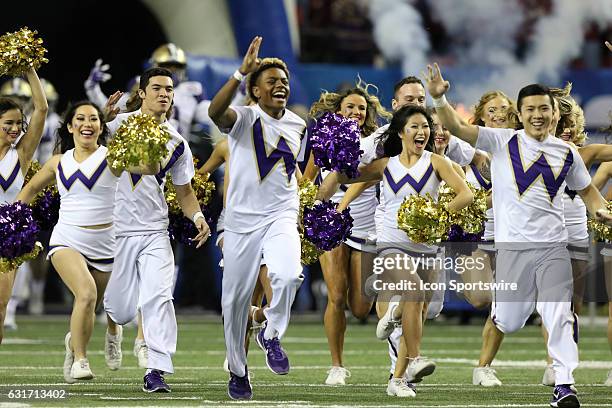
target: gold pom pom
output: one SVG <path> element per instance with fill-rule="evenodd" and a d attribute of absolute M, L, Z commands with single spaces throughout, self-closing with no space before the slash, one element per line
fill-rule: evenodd
<path fill-rule="evenodd" d="M 467 207 L 457 212 L 448 212 L 448 217 L 450 225 L 460 225 L 464 232 L 472 234 L 478 234 L 483 230 L 487 207 L 486 201 L 487 193 L 485 190 L 475 188 L 471 183 L 467 183 L 474 196 L 474 201 Z M 443 208 L 448 208 L 448 204 L 456 197 L 456 193 L 446 184 L 441 184 L 438 191 L 438 204 Z"/>
<path fill-rule="evenodd" d="M 446 211 L 433 200 L 429 193 L 424 196 L 418 195 L 411 195 L 406 197 L 399 208 L 397 216 L 398 228 L 405 231 L 411 241 L 418 243 L 434 244 L 446 238 L 447 232 L 450 226 L 448 212 Z"/>
<path fill-rule="evenodd" d="M 43 63 L 47 63 L 48 59 L 44 57 L 47 50 L 42 46 L 43 40 L 35 37 L 37 31 L 29 30 L 26 26 L 18 31 L 13 33 L 7 33 L 0 37 L 0 76 L 6 75 L 13 76 L 20 76 L 24 74 L 31 68 L 38 70 Z"/>
<path fill-rule="evenodd" d="M 134 166 L 159 162 L 169 154 L 166 145 L 170 139 L 170 133 L 151 116 L 146 114 L 136 114 L 130 116 L 122 123 L 109 143 L 108 148 L 107 160 L 110 166 L 115 169 L 124 169 Z"/>
<path fill-rule="evenodd" d="M 59 194 L 55 182 L 47 186 L 36 195 L 29 205 L 30 207 L 34 207 L 40 198 L 41 199 L 49 190 L 53 194 Z M 31 179 L 41 168 L 41 166 L 39 162 L 35 160 L 32 160 L 30 166 L 27 171 L 25 176 L 23 186 L 27 185 Z"/>
<path fill-rule="evenodd" d="M 304 208 L 313 206 L 318 192 L 318 187 L 310 180 L 306 178 L 303 178 L 298 185 L 299 207 L 299 220 L 303 220 L 303 214 Z M 304 234 L 300 225 L 301 256 L 301 261 L 303 265 L 309 265 L 317 262 L 319 257 L 323 254 L 324 251 L 320 250 L 311 242 L 304 238 Z"/>
<path fill-rule="evenodd" d="M 209 205 L 212 199 L 216 187 L 213 181 L 208 181 L 210 175 L 208 174 L 202 175 L 196 172 L 191 181 L 192 188 L 199 203 L 201 208 L 203 208 Z M 179 215 L 183 213 L 176 198 L 176 191 L 169 173 L 167 176 L 164 194 L 167 202 L 169 214 Z M 198 160 L 194 156 L 193 160 L 195 168 L 198 168 Z"/>
<path fill-rule="evenodd" d="M 34 249 L 28 253 L 12 259 L 0 258 L 0 273 L 6 273 L 12 270 L 16 269 L 22 264 L 27 261 L 31 260 L 37 257 L 43 248 L 42 244 L 40 242 L 36 242 Z"/>
<path fill-rule="evenodd" d="M 604 240 L 608 241 L 612 240 L 612 227 L 605 224 L 605 223 L 589 218 L 587 224 L 589 229 L 595 233 L 595 238 L 599 240 Z M 612 201 L 607 203 L 606 207 L 607 211 L 612 213 Z"/>

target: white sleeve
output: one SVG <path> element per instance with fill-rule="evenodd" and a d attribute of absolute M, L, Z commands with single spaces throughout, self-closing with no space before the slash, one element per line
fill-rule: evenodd
<path fill-rule="evenodd" d="M 183 141 L 184 147 L 184 151 L 183 153 L 170 169 L 170 173 L 172 177 L 173 184 L 178 185 L 185 185 L 190 183 L 195 173 L 193 162 L 193 156 L 187 141 Z"/>
<path fill-rule="evenodd" d="M 449 141 L 448 147 L 446 155 L 450 159 L 461 166 L 465 166 L 469 165 L 472 161 L 475 155 L 476 149 L 466 142 L 458 138 L 459 137 L 452 136 Z"/>
<path fill-rule="evenodd" d="M 106 123 L 107 128 L 108 126 L 109 132 L 109 137 L 112 138 L 117 130 L 121 124 L 123 120 L 123 117 L 117 116 L 113 121 Z"/>
<path fill-rule="evenodd" d="M 584 189 L 590 185 L 591 181 L 591 177 L 580 155 L 574 147 L 570 147 L 574 160 L 572 165 L 570 168 L 566 177 L 566 181 L 567 185 L 570 190 L 579 191 Z"/>
<path fill-rule="evenodd" d="M 308 142 L 308 137 L 309 137 L 307 129 L 305 129 L 301 140 L 300 149 L 297 158 L 297 162 L 302 162 L 306 159 L 305 157 L 306 149 Z"/>
<path fill-rule="evenodd" d="M 484 127 L 478 126 L 478 136 L 476 146 L 476 148 L 489 153 L 494 153 L 504 147 L 508 141 L 517 131 L 513 129 L 503 129 Z"/>
<path fill-rule="evenodd" d="M 227 109 L 232 109 L 236 113 L 237 117 L 236 121 L 232 127 L 224 129 L 219 128 L 223 133 L 227 133 L 229 137 L 232 137 L 237 139 L 241 137 L 245 132 L 246 128 L 253 122 L 251 119 L 254 114 L 253 109 L 247 106 L 231 106 Z"/>

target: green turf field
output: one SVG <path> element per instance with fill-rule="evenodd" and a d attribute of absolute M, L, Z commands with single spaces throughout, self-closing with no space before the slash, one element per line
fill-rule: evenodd
<path fill-rule="evenodd" d="M 423 353 L 438 363 L 437 371 L 418 386 L 417 399 L 403 399 L 387 396 L 385 390 L 388 377 L 387 343 L 376 340 L 374 321 L 367 325 L 351 324 L 347 332 L 345 346 L 345 365 L 352 373 L 349 385 L 333 387 L 323 385 L 330 360 L 322 324 L 293 321 L 283 341 L 293 367 L 288 376 L 276 376 L 267 369 L 261 351 L 255 346 L 250 354 L 250 362 L 254 399 L 249 403 L 230 401 L 226 393 L 227 375 L 222 369 L 224 350 L 222 325 L 210 318 L 179 317 L 179 336 L 178 351 L 174 359 L 176 374 L 166 378 L 172 389 L 172 394 L 146 394 L 141 391 L 143 370 L 137 368 L 132 352 L 134 329 L 124 330 L 124 357 L 122 370 L 112 372 L 105 367 L 103 353 L 103 326 L 97 325 L 89 351 L 90 364 L 97 377 L 91 381 L 70 385 L 64 384 L 62 373 L 64 335 L 67 329 L 67 318 L 51 317 L 43 319 L 19 319 L 19 331 L 7 333 L 4 344 L 0 345 L 0 383 L 3 393 L 14 387 L 37 389 L 64 389 L 69 393 L 67 399 L 59 401 L 25 399 L 9 401 L 3 395 L 0 406 L 62 406 L 191 406 L 250 405 L 262 407 L 310 406 L 429 407 L 547 407 L 552 389 L 539 384 L 543 373 L 545 352 L 538 327 L 529 327 L 507 338 L 497 361 L 497 371 L 504 384 L 501 388 L 487 389 L 471 385 L 472 368 L 477 360 L 480 344 L 480 325 L 460 326 L 438 323 L 427 324 L 423 343 Z M 612 388 L 602 386 L 608 370 L 612 369 L 612 359 L 605 335 L 605 327 L 594 330 L 582 329 L 580 347 L 582 364 L 575 374 L 582 404 L 586 407 L 612 407 Z"/>

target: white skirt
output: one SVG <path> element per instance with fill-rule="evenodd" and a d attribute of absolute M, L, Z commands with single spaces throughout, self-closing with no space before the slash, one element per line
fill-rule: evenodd
<path fill-rule="evenodd" d="M 50 238 L 49 249 L 47 259 L 50 259 L 53 254 L 61 249 L 70 248 L 80 253 L 84 258 L 87 264 L 96 269 L 103 272 L 112 272 L 114 259 L 115 243 L 115 233 L 113 225 L 102 229 L 93 229 L 58 223 L 54 228 Z"/>

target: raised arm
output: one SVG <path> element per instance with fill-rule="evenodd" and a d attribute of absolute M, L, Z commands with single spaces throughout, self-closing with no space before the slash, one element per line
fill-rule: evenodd
<path fill-rule="evenodd" d="M 36 195 L 46 187 L 54 182 L 57 167 L 62 155 L 55 155 L 44 164 L 43 166 L 22 189 L 16 197 L 16 201 L 20 201 L 28 204 L 33 200 Z"/>
<path fill-rule="evenodd" d="M 30 85 L 32 93 L 32 99 L 34 108 L 27 131 L 20 141 L 17 147 L 20 163 L 23 169 L 29 168 L 30 163 L 35 152 L 40 142 L 43 132 L 48 109 L 48 105 L 42 85 L 36 72 L 32 67 L 25 75 Z"/>
<path fill-rule="evenodd" d="M 240 85 L 241 81 L 232 76 L 218 92 L 213 98 L 208 109 L 208 113 L 210 117 L 217 126 L 222 129 L 231 129 L 238 118 L 236 114 L 230 107 L 233 98 Z M 240 75 L 244 76 L 256 70 L 259 66 L 261 62 L 258 56 L 259 49 L 262 41 L 262 37 L 256 36 L 252 41 L 245 55 L 241 66 L 238 71 Z"/>
<path fill-rule="evenodd" d="M 211 174 L 225 162 L 229 156 L 229 152 L 228 143 L 227 139 L 223 139 L 216 144 L 212 153 L 208 160 L 198 169 L 198 174 Z"/>
<path fill-rule="evenodd" d="M 592 179 L 592 183 L 597 189 L 601 191 L 608 181 L 612 175 L 612 162 L 606 162 L 601 164 Z"/>
<path fill-rule="evenodd" d="M 362 182 L 353 184 L 348 188 L 338 206 L 337 210 L 340 212 L 349 207 L 351 202 L 357 198 L 362 192 L 369 188 L 378 184 L 378 181 L 371 181 L 367 182 Z"/>
<path fill-rule="evenodd" d="M 360 177 L 352 179 L 341 173 L 336 172 L 332 172 L 326 176 L 317 193 L 317 200 L 325 201 L 330 199 L 337 190 L 341 184 L 350 184 L 368 181 L 378 181 L 382 180 L 384 171 L 388 161 L 388 158 L 382 158 L 376 160 L 365 166 L 359 168 Z"/>
<path fill-rule="evenodd" d="M 474 125 L 469 124 L 462 120 L 458 114 L 446 100 L 445 95 L 450 86 L 449 82 L 444 80 L 441 74 L 439 66 L 435 63 L 433 69 L 429 64 L 427 67 L 428 72 L 424 76 L 428 90 L 434 101 L 434 105 L 437 114 L 443 126 L 447 128 L 451 134 L 458 137 L 475 147 L 478 136 L 478 127 Z"/>
<path fill-rule="evenodd" d="M 466 182 L 457 172 L 449 161 L 440 156 L 432 155 L 432 163 L 433 167 L 440 179 L 445 181 L 453 190 L 456 194 L 455 198 L 448 204 L 448 210 L 452 212 L 456 212 L 466 207 L 471 204 L 474 198 L 473 195 Z"/>

